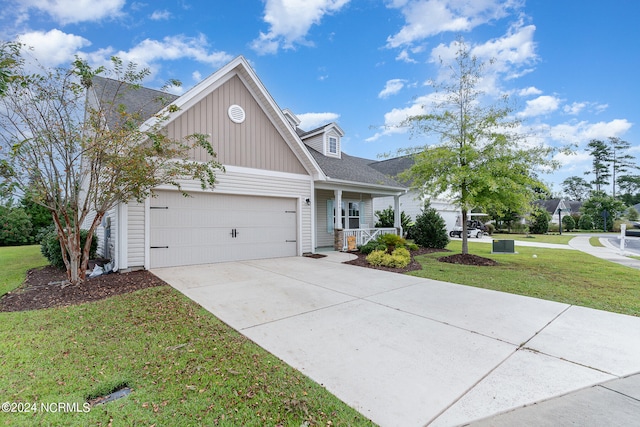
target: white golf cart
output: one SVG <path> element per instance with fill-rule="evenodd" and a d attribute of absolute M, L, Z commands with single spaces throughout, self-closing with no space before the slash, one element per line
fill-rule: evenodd
<path fill-rule="evenodd" d="M 486 230 L 486 226 L 479 220 L 475 218 L 479 217 L 488 216 L 488 214 L 480 213 L 468 213 L 467 228 L 467 238 L 482 238 Z M 463 230 L 461 216 L 457 216 L 456 225 L 452 231 L 450 231 L 449 236 L 454 237 L 461 238 Z"/>

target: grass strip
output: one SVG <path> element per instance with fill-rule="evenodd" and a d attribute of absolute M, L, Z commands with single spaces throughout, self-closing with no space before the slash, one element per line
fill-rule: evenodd
<path fill-rule="evenodd" d="M 423 270 L 407 273 L 416 276 L 506 292 L 637 316 L 640 316 L 640 271 L 603 260 L 578 251 L 517 246 L 517 254 L 491 254 L 491 245 L 469 242 L 470 253 L 496 260 L 500 265 L 493 267 L 483 267 L 447 264 L 436 260 L 444 254 L 438 253 L 423 255 L 416 258 L 423 266 Z M 448 248 L 456 252 L 461 252 L 461 241 L 450 242 Z"/>
<path fill-rule="evenodd" d="M 47 261 L 41 253 L 39 245 L 24 246 L 0 247 L 0 297 L 14 289 L 24 282 L 27 270 L 47 265 Z"/>
<path fill-rule="evenodd" d="M 182 426 L 205 425 L 278 425 L 298 427 L 306 422 L 310 425 L 372 425 L 369 421 L 319 385 L 258 346 L 170 287 L 164 286 L 76 306 L 27 312 L 0 313 L 0 321 L 4 327 L 0 330 L 0 394 L 4 401 L 37 404 L 38 412 L 20 413 L 0 412 L 0 424 L 25 425 L 161 425 Z M 125 385 L 133 390 L 127 397 L 83 411 L 86 400 L 106 394 Z M 59 402 L 75 404 L 79 411 L 43 412 L 38 405 Z"/>

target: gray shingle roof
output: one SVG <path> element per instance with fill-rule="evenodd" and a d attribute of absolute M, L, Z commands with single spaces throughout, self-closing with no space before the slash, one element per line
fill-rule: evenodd
<path fill-rule="evenodd" d="M 398 176 L 401 173 L 409 169 L 415 163 L 413 156 L 409 155 L 393 158 L 380 161 L 373 161 L 368 165 L 371 167 L 386 175 L 394 177 Z"/>
<path fill-rule="evenodd" d="M 139 114 L 139 120 L 140 124 L 152 116 L 164 107 L 178 98 L 178 96 L 157 90 L 141 87 L 134 87 L 130 84 L 107 78 L 96 76 L 93 80 L 93 89 L 99 101 L 103 103 L 113 103 L 114 106 L 121 104 L 125 106 L 128 113 L 135 114 Z M 110 126 L 117 125 L 119 116 L 114 114 L 107 118 Z"/>
<path fill-rule="evenodd" d="M 354 157 L 342 152 L 341 158 L 328 157 L 308 146 L 306 147 L 322 170 L 329 178 L 359 183 L 389 186 L 399 188 L 403 188 L 405 186 L 386 175 L 374 169 L 362 162 L 362 158 Z"/>

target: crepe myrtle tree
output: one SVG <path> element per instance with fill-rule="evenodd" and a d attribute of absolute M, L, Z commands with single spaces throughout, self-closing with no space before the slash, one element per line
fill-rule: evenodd
<path fill-rule="evenodd" d="M 140 88 L 140 83 L 150 72 L 133 64 L 124 65 L 121 59 L 114 57 L 108 66 L 93 68 L 85 61 L 77 58 L 68 68 L 43 68 L 23 50 L 18 51 L 4 49 L 3 53 L 12 57 L 3 58 L 0 63 L 9 64 L 11 79 L 5 79 L 5 88 L 0 100 L 0 170 L 4 188 L 15 194 L 25 194 L 28 189 L 32 201 L 43 206 L 51 213 L 60 244 L 69 282 L 76 285 L 84 280 L 93 233 L 108 210 L 120 202 L 141 201 L 153 194 L 151 189 L 164 184 L 173 185 L 182 191 L 179 181 L 186 178 L 199 181 L 203 189 L 213 188 L 217 171 L 223 170 L 206 135 L 194 134 L 180 140 L 171 140 L 164 131 L 168 117 L 178 109 L 163 99 L 154 100 L 160 111 L 147 121 L 140 110 L 128 110 L 121 99 L 126 93 Z M 120 83 L 112 96 L 99 102 L 88 102 L 95 76 L 109 77 Z M 197 145 L 208 151 L 208 162 L 190 162 L 188 155 Z M 84 224 L 90 235 L 81 247 L 80 230 Z"/>
<path fill-rule="evenodd" d="M 411 149 L 416 162 L 402 177 L 413 183 L 414 187 L 424 195 L 434 197 L 445 194 L 462 210 L 462 254 L 468 254 L 467 229 L 468 214 L 473 207 L 499 213 L 511 211 L 522 213 L 527 212 L 538 191 L 546 187 L 537 178 L 535 171 L 541 168 L 552 170 L 558 167 L 558 163 L 551 160 L 552 148 L 533 145 L 515 131 L 520 123 L 511 115 L 512 109 L 506 95 L 496 102 L 484 104 L 485 97 L 479 86 L 485 72 L 485 64 L 478 61 L 462 39 L 458 39 L 456 57 L 448 67 L 449 77 L 441 83 L 432 82 L 437 100 L 431 105 L 425 105 L 423 114 L 408 117 L 404 123 L 414 134 L 439 136 L 439 143 Z"/>

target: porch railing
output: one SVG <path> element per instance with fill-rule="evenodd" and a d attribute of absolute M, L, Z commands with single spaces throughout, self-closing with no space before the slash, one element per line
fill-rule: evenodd
<path fill-rule="evenodd" d="M 398 230 L 395 228 L 360 228 L 358 229 L 344 229 L 343 240 L 343 250 L 348 250 L 349 248 L 348 242 L 350 236 L 355 237 L 355 242 L 356 246 L 364 245 L 370 241 L 374 239 L 380 235 L 387 234 L 398 234 Z"/>

